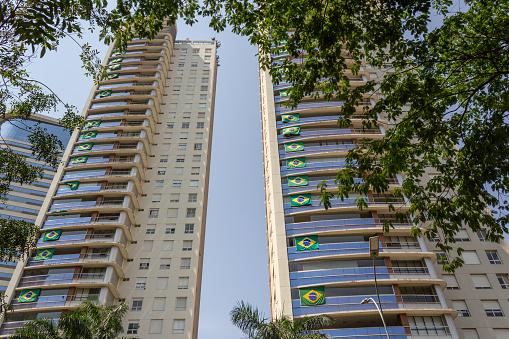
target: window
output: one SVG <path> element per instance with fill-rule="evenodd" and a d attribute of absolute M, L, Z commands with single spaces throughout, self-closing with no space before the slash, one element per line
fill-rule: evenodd
<path fill-rule="evenodd" d="M 199 175 L 200 169 L 199 167 L 193 167 L 191 170 L 191 175 Z"/>
<path fill-rule="evenodd" d="M 166 155 L 161 155 L 160 158 L 160 163 L 167 163 L 168 161 L 168 156 Z"/>
<path fill-rule="evenodd" d="M 139 325 L 139 321 L 137 320 L 131 320 L 128 322 L 127 333 L 128 334 L 137 334 L 138 332 Z"/>
<path fill-rule="evenodd" d="M 183 70 L 177 70 L 176 73 L 178 75 L 183 75 L 184 74 Z"/>
<path fill-rule="evenodd" d="M 194 224 L 185 224 L 185 232 L 183 233 L 190 234 L 194 233 Z"/>
<path fill-rule="evenodd" d="M 159 319 L 155 320 L 154 319 L 150 320 L 149 330 L 149 334 L 161 334 L 162 332 L 163 322 L 164 321 Z"/>
<path fill-rule="evenodd" d="M 164 184 L 164 180 L 158 180 L 155 182 L 155 186 L 153 187 L 158 188 L 163 188 Z"/>
<path fill-rule="evenodd" d="M 164 240 L 163 243 L 163 251 L 172 251 L 173 249 L 174 241 L 172 240 Z"/>
<path fill-rule="evenodd" d="M 440 242 L 440 237 L 438 233 L 436 235 L 432 237 L 433 236 L 429 235 L 431 237 L 428 240 L 431 242 Z"/>
<path fill-rule="evenodd" d="M 208 86 L 201 86 L 200 89 L 202 91 L 208 91 Z"/>
<path fill-rule="evenodd" d="M 199 53 L 200 50 L 198 49 L 193 49 L 193 51 L 192 49 L 193 53 Z"/>
<path fill-rule="evenodd" d="M 176 218 L 178 215 L 178 209 L 176 208 L 169 208 L 167 211 L 167 217 L 170 218 Z"/>
<path fill-rule="evenodd" d="M 454 239 L 459 242 L 463 242 L 470 241 L 470 239 L 467 231 L 465 230 L 460 230 L 454 235 Z"/>
<path fill-rule="evenodd" d="M 463 259 L 465 262 L 465 264 L 481 264 L 481 263 L 478 256 L 477 255 L 476 251 L 464 251 L 462 254 Z"/>
<path fill-rule="evenodd" d="M 481 301 L 482 304 L 486 314 L 489 317 L 500 317 L 504 316 L 504 315 L 501 308 L 499 302 L 494 300 L 495 301 Z"/>
<path fill-rule="evenodd" d="M 187 79 L 187 83 L 188 82 L 193 84 L 196 83 L 196 78 L 192 77 L 192 78 Z"/>
<path fill-rule="evenodd" d="M 204 58 L 204 60 L 211 60 L 211 56 L 210 55 L 206 55 Z"/>
<path fill-rule="evenodd" d="M 443 279 L 446 281 L 447 285 L 446 289 L 447 288 L 449 290 L 458 290 L 460 289 L 457 281 L 455 277 L 455 275 L 443 275 Z"/>
<path fill-rule="evenodd" d="M 184 333 L 185 325 L 185 320 L 183 319 L 175 319 L 173 324 L 173 328 L 172 333 L 177 334 L 179 334 Z"/>
<path fill-rule="evenodd" d="M 197 202 L 197 193 L 192 193 L 188 195 L 188 202 Z"/>
<path fill-rule="evenodd" d="M 166 151 L 170 150 L 170 144 L 168 143 L 163 143 L 162 150 Z M 165 158 L 167 159 L 167 157 Z M 167 160 L 165 161 L 167 162 Z"/>
<path fill-rule="evenodd" d="M 149 269 L 150 261 L 151 260 L 147 258 L 143 258 L 141 259 L 140 260 L 139 269 L 141 270 L 145 270 Z"/>
<path fill-rule="evenodd" d="M 206 48 L 205 51 L 205 53 L 211 53 L 212 49 L 210 48 Z"/>
<path fill-rule="evenodd" d="M 147 225 L 146 232 L 146 234 L 155 234 L 155 225 Z"/>
<path fill-rule="evenodd" d="M 206 62 L 203 64 L 204 69 L 205 68 L 209 68 L 210 67 L 210 63 Z"/>
<path fill-rule="evenodd" d="M 192 58 L 192 60 L 198 60 L 199 58 L 199 56 L 197 55 L 193 55 Z"/>
<path fill-rule="evenodd" d="M 184 67 L 185 64 L 183 63 L 178 63 L 178 66 L 176 67 Z"/>
<path fill-rule="evenodd" d="M 208 70 L 203 70 L 203 73 L 201 74 L 205 75 L 209 75 L 210 71 Z"/>
<path fill-rule="evenodd" d="M 185 297 L 177 297 L 176 299 L 176 303 L 175 310 L 180 311 L 184 311 L 186 310 L 187 302 L 187 298 Z"/>
<path fill-rule="evenodd" d="M 204 127 L 204 123 L 202 122 L 198 122 L 197 125 L 198 130 L 199 129 L 203 129 Z"/>
<path fill-rule="evenodd" d="M 184 108 L 189 109 L 191 109 L 193 105 L 192 103 L 186 103 L 184 106 Z"/>
<path fill-rule="evenodd" d="M 133 299 L 132 304 L 131 311 L 141 311 L 143 302 L 143 299 Z"/>
<path fill-rule="evenodd" d="M 153 240 L 145 240 L 143 243 L 143 251 L 152 251 L 153 245 Z"/>
<path fill-rule="evenodd" d="M 193 155 L 193 162 L 201 162 L 201 155 Z"/>
<path fill-rule="evenodd" d="M 457 301 L 452 301 L 453 308 L 458 311 L 458 316 L 463 317 L 470 317 L 470 314 L 467 306 L 465 301 L 461 300 Z"/>
<path fill-rule="evenodd" d="M 189 218 L 194 218 L 196 215 L 196 208 L 188 208 L 187 210 L 186 217 Z"/>
<path fill-rule="evenodd" d="M 186 94 L 186 100 L 194 100 L 194 94 Z"/>
<path fill-rule="evenodd" d="M 189 129 L 189 127 L 190 123 L 182 123 L 181 128 L 184 129 Z"/>
<path fill-rule="evenodd" d="M 497 278 L 500 284 L 502 289 L 509 289 L 509 275 L 507 274 L 496 274 Z"/>
<path fill-rule="evenodd" d="M 159 277 L 158 279 L 157 277 L 157 282 L 156 289 L 159 290 L 167 290 L 168 286 L 169 278 L 167 277 Z"/>
<path fill-rule="evenodd" d="M 502 262 L 499 256 L 497 251 L 486 251 L 486 254 L 489 260 L 490 264 L 502 264 Z"/>
<path fill-rule="evenodd" d="M 175 86 L 173 87 L 173 91 L 180 91 L 181 90 L 181 86 L 179 85 L 180 86 Z"/>
<path fill-rule="evenodd" d="M 182 48 L 181 51 L 181 53 L 186 54 L 188 50 L 186 49 L 188 48 Z"/>
<path fill-rule="evenodd" d="M 170 269 L 171 263 L 171 259 L 169 258 L 161 258 L 160 261 L 160 269 Z"/>
<path fill-rule="evenodd" d="M 201 83 L 208 83 L 209 79 L 210 78 L 202 78 L 201 81 Z"/>
<path fill-rule="evenodd" d="M 182 167 L 178 167 L 174 168 L 174 174 L 177 175 L 182 175 L 184 171 L 184 168 Z"/>
<path fill-rule="evenodd" d="M 164 135 L 164 139 L 172 139 L 172 133 L 168 132 L 167 131 Z"/>
<path fill-rule="evenodd" d="M 153 305 L 152 311 L 163 311 L 165 310 L 166 298 L 154 298 Z"/>
<path fill-rule="evenodd" d="M 509 338 L 509 329 L 505 328 L 507 329 L 494 329 L 494 331 L 496 339 L 505 339 Z M 469 338 L 464 338 L 467 339 L 471 339 Z M 479 338 L 474 338 L 477 339 Z"/>
<path fill-rule="evenodd" d="M 175 232 L 175 227 L 167 226 L 165 230 L 165 234 L 174 234 Z"/>
<path fill-rule="evenodd" d="M 162 194 L 153 194 L 152 197 L 152 202 L 160 202 L 162 197 Z"/>
<path fill-rule="evenodd" d="M 170 196 L 170 202 L 176 203 L 179 202 L 180 194 L 178 193 L 172 193 Z"/>
<path fill-rule="evenodd" d="M 193 91 L 195 90 L 195 86 L 193 85 L 189 85 L 186 87 L 186 91 Z"/>
<path fill-rule="evenodd" d="M 192 62 L 191 67 L 194 68 L 198 67 L 198 64 L 197 63 L 193 63 Z"/>
<path fill-rule="evenodd" d="M 185 162 L 185 155 L 178 155 L 176 161 L 177 163 L 181 163 Z"/>
<path fill-rule="evenodd" d="M 141 277 L 143 278 L 137 278 L 136 280 L 135 289 L 140 290 L 144 290 L 146 287 L 147 278 L 145 277 Z"/>
<path fill-rule="evenodd" d="M 181 263 L 180 268 L 183 269 L 190 269 L 191 259 L 192 258 L 181 258 Z"/>
<path fill-rule="evenodd" d="M 199 120 L 200 119 L 204 119 L 205 117 L 205 113 L 203 112 L 199 112 L 198 115 Z"/>
<path fill-rule="evenodd" d="M 178 150 L 186 150 L 187 146 L 187 144 L 179 144 L 178 146 Z"/>
<path fill-rule="evenodd" d="M 203 135 L 205 134 L 201 133 L 196 133 L 196 134 L 195 138 L 198 139 L 203 139 Z"/>
<path fill-rule="evenodd" d="M 186 58 L 186 56 L 184 55 L 180 55 L 179 58 L 179 60 L 185 60 Z"/>
<path fill-rule="evenodd" d="M 173 181 L 172 186 L 172 188 L 181 188 L 182 183 L 183 182 L 179 180 L 177 181 Z"/>
<path fill-rule="evenodd" d="M 410 327 L 411 334 L 416 335 L 443 335 L 448 334 L 448 330 L 442 317 L 438 316 L 409 316 L 408 319 Z"/>
<path fill-rule="evenodd" d="M 206 94 L 200 94 L 200 100 L 206 100 L 208 95 Z"/>
<path fill-rule="evenodd" d="M 179 98 L 179 94 L 172 94 L 171 97 L 172 100 L 178 100 Z"/>
<path fill-rule="evenodd" d="M 149 218 L 158 218 L 159 209 L 150 209 L 149 214 Z"/>
<path fill-rule="evenodd" d="M 188 133 L 186 132 L 182 133 L 180 133 L 180 138 L 181 140 L 185 140 L 188 139 Z"/>
<path fill-rule="evenodd" d="M 179 277 L 178 284 L 178 289 L 188 289 L 189 285 L 189 277 Z"/>
<path fill-rule="evenodd" d="M 176 103 L 170 103 L 170 108 L 172 109 L 176 109 L 178 106 L 178 104 Z"/>
<path fill-rule="evenodd" d="M 201 143 L 198 143 L 194 144 L 194 150 L 202 150 L 202 145 Z"/>
<path fill-rule="evenodd" d="M 167 123 L 166 128 L 171 129 L 175 128 L 174 127 L 174 123 Z"/>
<path fill-rule="evenodd" d="M 440 264 L 449 264 L 449 262 L 448 258 L 446 254 L 442 252 L 436 252 L 437 259 L 437 263 Z"/>
<path fill-rule="evenodd" d="M 176 112 L 172 112 L 168 113 L 168 118 L 172 119 L 176 118 Z"/>
<path fill-rule="evenodd" d="M 166 173 L 166 168 L 158 168 L 157 175 L 165 175 Z"/>
<path fill-rule="evenodd" d="M 480 274 L 482 275 L 471 275 L 471 277 L 473 281 L 473 283 L 476 289 L 491 289 L 491 285 L 488 278 L 485 274 Z"/>
<path fill-rule="evenodd" d="M 199 185 L 199 181 L 197 180 L 191 180 L 190 183 L 190 187 L 193 188 L 197 188 Z"/>
<path fill-rule="evenodd" d="M 190 119 L 191 117 L 191 112 L 184 112 L 183 114 L 183 118 L 186 119 Z"/>
<path fill-rule="evenodd" d="M 487 234 L 486 230 L 479 230 L 478 232 L 477 230 L 477 235 L 480 241 L 487 241 L 486 237 L 487 235 Z"/>
<path fill-rule="evenodd" d="M 462 329 L 463 334 L 464 338 L 465 339 L 479 339 L 479 337 L 476 329 Z"/>
<path fill-rule="evenodd" d="M 192 240 L 184 240 L 183 242 L 183 246 L 182 250 L 185 251 L 191 251 L 192 249 Z"/>
<path fill-rule="evenodd" d="M 190 70 L 189 73 L 191 75 L 196 75 L 197 74 L 197 70 Z"/>

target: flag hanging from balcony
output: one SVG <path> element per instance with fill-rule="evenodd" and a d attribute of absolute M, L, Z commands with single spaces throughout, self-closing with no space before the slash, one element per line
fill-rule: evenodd
<path fill-rule="evenodd" d="M 104 91 L 100 91 L 99 96 L 101 98 L 107 97 L 111 96 L 112 92 L 112 90 L 102 90 Z"/>
<path fill-rule="evenodd" d="M 302 194 L 300 195 L 294 196 L 290 196 L 291 206 L 291 207 L 295 207 L 309 205 L 312 205 L 311 194 Z"/>
<path fill-rule="evenodd" d="M 296 250 L 299 251 L 317 249 L 319 249 L 318 237 L 319 236 L 315 235 L 313 236 L 295 237 L 296 245 Z"/>
<path fill-rule="evenodd" d="M 53 230 L 55 231 L 51 231 L 45 232 L 43 239 L 43 241 L 52 241 L 57 240 L 59 239 L 62 232 L 62 230 Z"/>
<path fill-rule="evenodd" d="M 280 74 L 284 76 L 288 71 L 288 68 L 287 67 L 283 68 L 284 67 L 280 67 L 276 68 L 276 73 Z"/>
<path fill-rule="evenodd" d="M 63 209 L 59 210 L 55 210 L 49 213 L 60 213 L 67 212 L 67 210 L 66 209 Z"/>
<path fill-rule="evenodd" d="M 302 151 L 304 150 L 304 146 L 303 142 L 293 142 L 291 143 L 286 143 L 285 146 L 285 151 L 287 152 Z"/>
<path fill-rule="evenodd" d="M 100 126 L 101 122 L 101 120 L 89 120 L 91 121 L 87 121 L 86 127 L 89 129 L 91 128 L 95 128 Z"/>
<path fill-rule="evenodd" d="M 306 167 L 306 160 L 304 157 L 300 157 L 298 158 L 288 159 L 286 160 L 286 164 L 288 169 L 293 168 L 302 168 Z"/>
<path fill-rule="evenodd" d="M 111 64 L 114 64 L 119 63 L 123 61 L 123 57 L 117 57 L 119 58 L 115 58 L 111 60 Z"/>
<path fill-rule="evenodd" d="M 283 128 L 283 135 L 300 135 L 300 126 L 297 126 L 293 127 Z"/>
<path fill-rule="evenodd" d="M 41 289 L 31 289 L 27 290 L 24 290 L 22 291 L 18 300 L 18 302 L 22 303 L 27 302 L 33 302 L 37 301 L 39 295 L 41 291 Z"/>
<path fill-rule="evenodd" d="M 99 131 L 90 131 L 88 132 L 87 132 L 82 135 L 82 139 L 86 139 L 95 138 L 97 136 L 98 132 Z"/>
<path fill-rule="evenodd" d="M 119 74 L 120 73 L 112 73 L 114 74 L 109 74 L 107 75 L 107 79 L 111 79 L 118 78 Z"/>
<path fill-rule="evenodd" d="M 80 151 L 88 150 L 92 149 L 92 148 L 94 144 L 95 143 L 89 142 L 91 143 L 85 143 L 79 144 L 78 149 Z"/>
<path fill-rule="evenodd" d="M 108 68 L 111 70 L 117 70 L 121 68 L 121 64 L 112 64 L 114 65 L 110 65 Z"/>
<path fill-rule="evenodd" d="M 36 256 L 34 260 L 42 260 L 51 259 L 55 250 L 55 248 L 51 248 L 49 249 L 44 249 L 38 250 Z"/>
<path fill-rule="evenodd" d="M 308 175 L 302 175 L 300 176 L 292 176 L 288 177 L 288 183 L 290 187 L 307 186 L 309 183 L 308 179 Z"/>
<path fill-rule="evenodd" d="M 126 50 L 121 50 L 123 51 L 115 51 L 112 55 L 112 56 L 123 55 L 126 53 Z"/>
<path fill-rule="evenodd" d="M 325 304 L 325 295 L 324 286 L 319 286 L 321 287 L 305 288 L 299 289 L 300 298 L 301 304 L 301 306 L 313 306 L 318 305 Z"/>
<path fill-rule="evenodd" d="M 294 90 L 292 89 L 288 89 L 284 90 L 281 90 L 280 93 L 280 97 L 289 97 L 291 93 Z"/>
<path fill-rule="evenodd" d="M 69 182 L 65 183 L 66 186 L 72 190 L 77 190 L 79 185 L 79 181 L 72 181 L 74 182 Z"/>
<path fill-rule="evenodd" d="M 82 156 L 74 157 L 72 161 L 73 164 L 80 163 L 86 163 L 88 159 L 88 156 L 86 155 L 84 156 Z"/>
<path fill-rule="evenodd" d="M 299 113 L 295 113 L 293 114 L 286 114 L 282 115 L 282 122 L 295 122 L 300 121 Z"/>

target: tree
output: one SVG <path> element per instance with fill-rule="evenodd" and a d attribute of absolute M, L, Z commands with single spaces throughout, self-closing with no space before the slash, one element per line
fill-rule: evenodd
<path fill-rule="evenodd" d="M 283 315 L 281 317 L 269 322 L 257 308 L 241 301 L 233 309 L 230 313 L 232 323 L 237 327 L 250 339 L 326 339 L 328 336 L 317 331 L 333 324 L 333 319 L 325 315 L 306 317 L 295 322 Z"/>
<path fill-rule="evenodd" d="M 23 328 L 17 330 L 10 338 L 17 339 L 116 339 L 123 331 L 122 320 L 128 310 L 127 304 L 123 303 L 119 305 L 105 306 L 99 306 L 90 301 L 86 301 L 75 310 L 62 316 L 56 324 L 50 320 L 32 320 L 27 322 Z"/>

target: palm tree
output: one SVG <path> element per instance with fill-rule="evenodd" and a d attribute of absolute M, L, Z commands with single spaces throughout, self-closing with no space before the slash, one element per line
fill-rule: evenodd
<path fill-rule="evenodd" d="M 117 339 L 119 334 L 123 331 L 122 320 L 128 310 L 128 306 L 124 303 L 117 305 L 106 306 L 98 305 L 90 301 L 86 301 L 75 310 L 62 316 L 56 324 L 51 320 L 32 320 L 27 322 L 23 328 L 17 330 L 10 338 L 13 339 Z"/>
<path fill-rule="evenodd" d="M 230 313 L 232 323 L 237 327 L 250 339 L 324 339 L 328 338 L 326 334 L 317 332 L 317 331 L 333 324 L 333 319 L 325 315 L 306 317 L 295 322 L 283 315 L 281 317 L 269 322 L 257 308 L 247 303 L 241 301 L 233 309 Z"/>

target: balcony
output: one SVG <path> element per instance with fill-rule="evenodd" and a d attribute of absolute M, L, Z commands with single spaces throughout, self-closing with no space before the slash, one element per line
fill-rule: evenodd
<path fill-rule="evenodd" d="M 364 268 L 345 268 L 341 269 L 319 270 L 312 271 L 290 272 L 290 287 L 296 287 L 314 285 L 321 285 L 334 283 L 368 281 L 374 281 L 374 271 L 372 267 L 366 267 Z M 387 267 L 377 267 L 377 279 L 383 280 L 391 278 Z"/>
<path fill-rule="evenodd" d="M 313 162 L 306 162 L 306 167 L 296 168 L 291 168 L 287 169 L 286 165 L 280 167 L 281 175 L 282 176 L 294 175 L 299 174 L 305 174 L 309 172 L 316 171 L 338 171 L 338 169 L 345 167 L 347 163 L 344 161 L 319 161 L 323 159 L 317 158 L 317 162 L 311 163 Z M 328 158 L 323 158 L 324 160 Z"/>
<path fill-rule="evenodd" d="M 151 109 L 144 110 L 137 111 L 131 110 L 126 110 L 119 112 L 120 111 L 111 112 L 107 112 L 107 111 L 95 114 L 87 114 L 86 119 L 89 120 L 95 120 L 100 119 L 103 121 L 111 120 L 115 120 L 119 118 L 123 119 L 130 121 L 130 120 L 147 119 L 153 124 L 154 122 L 158 122 L 158 118 L 157 115 L 153 115 Z"/>
<path fill-rule="evenodd" d="M 320 330 L 320 332 L 326 334 L 329 339 L 387 339 L 386 331 L 384 327 L 367 327 L 363 328 L 348 328 L 338 329 Z M 388 326 L 387 329 L 391 339 L 408 339 L 404 326 Z"/>
<path fill-rule="evenodd" d="M 336 123 L 341 116 L 340 115 L 322 116 L 315 116 L 305 117 L 301 115 L 299 121 L 290 123 L 285 123 L 281 121 L 277 121 L 277 128 L 281 128 L 293 126 L 297 125 L 301 125 L 317 123 Z M 350 115 L 350 119 L 362 119 L 365 117 L 361 114 L 355 114 L 351 116 Z"/>
<path fill-rule="evenodd" d="M 32 276 L 22 277 L 17 287 L 21 288 L 39 286 L 59 285 L 61 284 L 65 285 L 74 283 L 77 284 L 95 284 L 108 283 L 105 279 L 105 273 L 82 273 L 76 274 L 71 273 L 67 274 L 51 274 Z"/>
<path fill-rule="evenodd" d="M 60 216 L 49 216 L 42 226 L 43 230 L 59 228 L 76 227 L 81 229 L 85 227 L 94 226 L 123 226 L 127 231 L 130 229 L 131 223 L 128 217 L 122 212 L 118 213 L 109 213 L 95 217 L 89 216 L 60 218 Z"/>
<path fill-rule="evenodd" d="M 353 229 L 374 228 L 381 228 L 376 223 L 374 219 L 364 218 L 359 219 L 340 219 L 320 221 L 315 221 L 296 223 L 286 223 L 286 232 L 287 236 L 291 236 L 303 234 L 340 231 Z"/>
<path fill-rule="evenodd" d="M 288 247 L 288 260 L 295 260 L 309 258 L 314 258 L 328 256 L 346 255 L 353 254 L 365 254 L 369 253 L 369 242 L 350 242 L 348 243 L 342 243 L 320 244 L 320 248 L 315 250 L 309 250 L 297 251 L 295 247 Z M 383 252 L 383 249 L 380 249 L 380 252 Z"/>
<path fill-rule="evenodd" d="M 73 263 L 71 264 L 86 263 L 105 263 L 110 262 L 110 253 L 88 253 L 82 254 L 76 253 L 78 254 L 73 254 L 53 255 L 51 259 L 41 260 L 35 260 L 35 258 L 29 258 L 26 266 L 29 267 L 49 265 L 62 264 Z"/>
<path fill-rule="evenodd" d="M 353 144 L 338 144 L 340 145 L 335 145 L 315 146 L 307 147 L 304 145 L 305 149 L 302 151 L 286 152 L 284 149 L 279 151 L 279 155 L 280 159 L 284 159 L 289 158 L 306 156 L 324 153 L 330 153 L 347 152 L 352 149 L 353 149 L 357 146 Z"/>
<path fill-rule="evenodd" d="M 84 246 L 88 246 L 94 244 L 115 243 L 122 244 L 125 248 L 127 244 L 126 241 L 119 241 L 121 242 L 115 240 L 115 232 L 114 230 L 109 233 L 86 234 L 86 230 L 84 234 L 72 235 L 65 235 L 64 231 L 58 240 L 50 241 L 43 241 L 41 238 L 37 243 L 37 247 L 46 247 L 50 246 L 52 247 L 62 245 L 80 244 L 84 244 Z"/>
<path fill-rule="evenodd" d="M 42 308 L 53 307 L 76 307 L 80 305 L 83 301 L 88 300 L 95 301 L 99 300 L 99 294 L 91 294 L 84 296 L 73 296 L 63 295 L 57 296 L 39 297 L 36 302 L 30 302 L 20 303 L 15 300 L 12 301 L 11 305 L 14 311 L 26 309 Z"/>
<path fill-rule="evenodd" d="M 101 201 L 93 200 L 71 199 L 74 200 L 78 200 L 75 202 L 59 203 L 59 200 L 54 200 L 48 211 L 49 214 L 54 213 L 64 213 L 68 212 L 73 213 L 78 213 L 82 210 L 88 210 L 92 209 L 96 211 L 97 210 L 113 210 L 118 211 L 118 209 L 126 210 L 133 220 L 134 203 L 137 199 L 133 199 L 129 196 L 124 196 L 120 197 L 106 197 Z"/>
<path fill-rule="evenodd" d="M 67 171 L 63 177 L 62 182 L 74 180 L 81 180 L 85 182 L 100 178 L 109 179 L 108 181 L 116 182 L 125 179 L 132 179 L 139 184 L 142 180 L 139 172 L 136 167 L 128 169 L 108 170 L 106 168 L 94 170 Z"/>
<path fill-rule="evenodd" d="M 308 182 L 308 185 L 304 186 L 294 186 L 290 187 L 287 183 L 283 183 L 282 186 L 282 190 L 283 194 L 296 194 L 300 192 L 311 191 L 318 190 L 317 187 L 323 180 L 312 180 Z M 326 180 L 330 188 L 335 186 L 333 179 L 329 180 Z M 364 181 L 360 178 L 354 178 L 354 182 L 357 183 L 361 183 Z"/>
<path fill-rule="evenodd" d="M 294 110 L 290 107 L 284 107 L 280 106 L 275 108 L 276 115 L 293 112 L 297 112 L 316 109 L 322 109 L 336 110 L 343 105 L 343 101 L 332 101 L 328 102 L 320 102 L 300 103 Z"/>
<path fill-rule="evenodd" d="M 138 191 L 136 187 L 132 181 L 127 182 L 116 182 L 108 183 L 103 188 L 103 183 L 99 182 L 93 183 L 84 183 L 79 185 L 77 189 L 72 190 L 65 185 L 60 185 L 55 195 L 57 197 L 69 195 L 75 196 L 90 195 L 96 196 L 99 195 L 105 196 L 112 195 L 118 195 L 118 193 L 125 193 L 130 195 L 134 200 L 138 195 Z"/>
<path fill-rule="evenodd" d="M 383 135 L 380 129 L 360 129 L 340 128 L 331 128 L 303 128 L 299 135 L 287 137 L 282 134 L 282 130 L 278 131 L 278 142 L 280 144 L 289 142 L 302 141 L 306 139 L 330 139 L 331 137 L 335 137 L 347 135 L 351 138 L 355 135 L 359 135 L 365 137 L 369 136 L 370 137 L 379 136 Z"/>
<path fill-rule="evenodd" d="M 144 143 L 140 141 L 136 142 L 110 143 L 99 144 L 94 142 L 90 149 L 85 150 L 81 150 L 79 145 L 75 146 L 71 154 L 71 155 L 76 156 L 86 155 L 93 154 L 101 154 L 99 153 L 110 154 L 112 150 L 118 155 L 131 155 L 135 153 L 140 155 L 146 159 L 147 156 L 151 154 L 150 149 L 148 152 Z"/>
<path fill-rule="evenodd" d="M 111 154 L 107 157 L 88 157 L 87 162 L 73 163 L 75 157 L 71 157 L 67 166 L 69 168 L 78 168 L 83 167 L 92 169 L 93 168 L 104 167 L 105 163 L 110 167 L 117 169 L 118 168 L 130 168 L 136 166 L 142 174 L 146 166 L 143 161 L 144 158 L 139 155 L 131 156 L 122 156 L 116 157 L 116 154 Z M 115 158 L 110 157 L 113 155 Z"/>
<path fill-rule="evenodd" d="M 292 207 L 290 203 L 284 203 L 284 214 L 288 214 L 296 212 L 305 212 L 319 210 L 324 210 L 324 206 L 320 204 L 320 201 L 318 201 L 318 197 L 312 197 L 311 205 L 304 206 L 300 206 Z M 354 207 L 357 208 L 357 204 L 354 198 L 349 198 L 342 201 L 339 199 L 331 199 L 330 201 L 331 205 L 329 209 Z M 367 202 L 367 198 L 363 198 L 366 200 Z"/>

